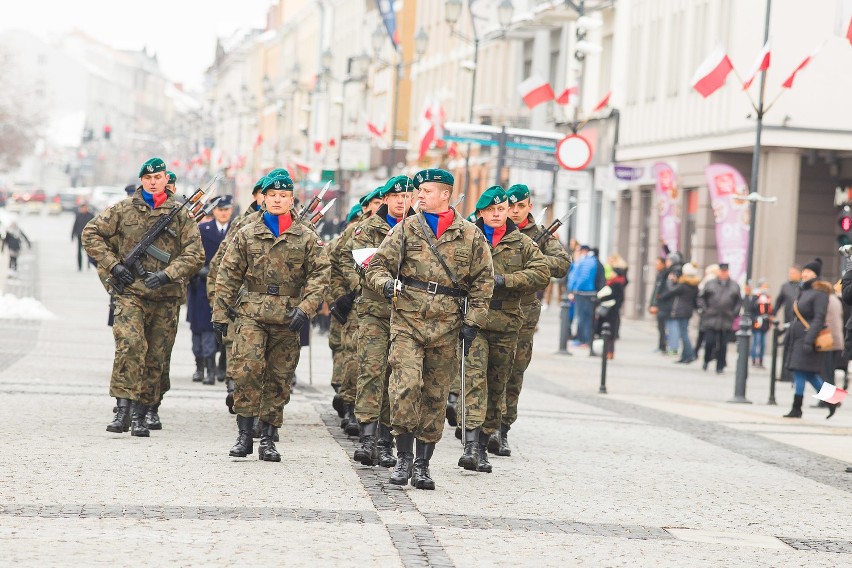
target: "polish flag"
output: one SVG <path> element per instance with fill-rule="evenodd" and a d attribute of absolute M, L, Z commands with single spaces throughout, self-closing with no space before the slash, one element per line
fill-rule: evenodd
<path fill-rule="evenodd" d="M 448 150 L 448 156 L 453 159 L 458 158 L 459 154 L 458 148 L 458 144 L 455 142 L 453 142 L 449 145 Z"/>
<path fill-rule="evenodd" d="M 851 19 L 847 30 L 846 37 L 852 45 L 852 19 Z"/>
<path fill-rule="evenodd" d="M 837 387 L 827 382 L 824 382 L 820 390 L 814 397 L 825 402 L 832 404 L 836 404 L 842 402 L 846 397 L 848 393 L 846 390 Z"/>
<path fill-rule="evenodd" d="M 380 129 L 373 123 L 367 120 L 367 127 L 370 134 L 378 138 L 383 138 L 386 132 L 386 124 Z"/>
<path fill-rule="evenodd" d="M 443 106 L 435 101 L 426 100 L 425 108 L 420 120 L 420 133 L 421 135 L 419 147 L 418 160 L 421 160 L 434 142 L 442 139 L 443 133 L 443 126 L 445 118 L 445 112 Z"/>
<path fill-rule="evenodd" d="M 531 110 L 542 103 L 556 99 L 554 93 L 549 83 L 537 75 L 533 75 L 522 82 L 518 87 L 518 91 L 526 104 Z"/>
<path fill-rule="evenodd" d="M 791 74 L 784 82 L 782 85 L 783 88 L 792 88 L 795 79 L 798 72 L 805 68 L 811 61 L 818 52 L 820 48 L 817 48 L 802 61 L 794 70 Z"/>
<path fill-rule="evenodd" d="M 721 47 L 717 47 L 715 51 L 702 63 L 696 71 L 691 82 L 691 86 L 700 94 L 705 98 L 723 86 L 728 75 L 733 70 L 733 66 L 728 56 Z"/>
<path fill-rule="evenodd" d="M 594 108 L 592 112 L 596 112 L 601 110 L 608 106 L 611 95 L 611 91 L 605 95 L 605 96 Z"/>
<path fill-rule="evenodd" d="M 565 105 L 569 104 L 571 97 L 579 94 L 578 86 L 572 86 L 574 87 L 567 88 L 562 92 L 556 100 L 557 104 L 561 105 Z"/>
<path fill-rule="evenodd" d="M 262 133 L 258 133 L 253 146 L 255 150 L 261 146 L 264 140 Z"/>
<path fill-rule="evenodd" d="M 336 147 L 336 142 L 335 138 L 330 138 L 327 143 L 330 148 L 332 148 Z"/>
<path fill-rule="evenodd" d="M 360 266 L 365 269 L 368 267 L 371 260 L 375 253 L 377 252 L 378 248 L 363 248 L 359 249 L 353 249 L 352 251 L 353 257 L 356 263 Z"/>
<path fill-rule="evenodd" d="M 746 80 L 743 85 L 743 91 L 748 89 L 759 72 L 765 71 L 769 68 L 771 55 L 770 46 L 768 39 L 766 43 L 763 47 L 752 67 Z"/>
<path fill-rule="evenodd" d="M 310 166 L 305 163 L 298 160 L 294 160 L 293 165 L 292 163 L 291 171 L 298 170 L 303 176 L 307 174 L 310 170 Z"/>
<path fill-rule="evenodd" d="M 313 146 L 314 152 L 318 154 L 321 152 L 323 146 L 323 142 L 316 140 L 318 141 L 314 141 Z"/>

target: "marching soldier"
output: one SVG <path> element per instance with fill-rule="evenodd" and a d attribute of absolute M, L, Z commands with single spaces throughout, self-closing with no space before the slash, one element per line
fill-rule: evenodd
<path fill-rule="evenodd" d="M 83 244 L 88 254 L 97 262 L 99 274 L 104 282 L 111 276 L 125 285 L 123 293 L 115 295 L 115 317 L 113 326 L 116 348 L 109 393 L 117 399 L 117 410 L 108 431 L 118 433 L 126 432 L 132 414 L 131 436 L 149 437 L 145 419 L 150 405 L 158 405 L 161 399 L 161 379 L 168 368 L 178 324 L 179 308 L 185 293 L 185 281 L 199 270 L 205 260 L 197 225 L 188 214 L 176 214 L 168 228 L 154 241 L 158 257 L 147 254 L 140 260 L 141 266 L 123 266 L 122 259 L 140 240 L 157 219 L 177 207 L 172 193 L 165 189 L 167 178 L 165 163 L 160 158 L 152 158 L 143 164 L 139 174 L 142 184 L 132 197 L 124 200 L 107 209 L 88 224 L 82 232 Z M 145 276 L 136 278 L 140 268 Z"/>
<path fill-rule="evenodd" d="M 513 222 L 508 219 L 508 196 L 501 186 L 493 186 L 485 191 L 477 202 L 476 211 L 479 215 L 476 225 L 482 232 L 490 245 L 494 274 L 494 293 L 489 305 L 487 321 L 473 341 L 466 363 L 467 375 L 465 396 L 462 400 L 468 412 L 464 431 L 464 452 L 457 464 L 470 471 L 491 472 L 492 467 L 488 460 L 486 448 L 490 435 L 499 429 L 505 387 L 512 367 L 519 330 L 522 324 L 521 297 L 545 287 L 549 279 L 549 271 L 544 257 L 531 239 L 521 233 Z M 458 393 L 461 385 L 455 385 Z"/>
<path fill-rule="evenodd" d="M 299 331 L 317 311 L 328 282 L 328 261 L 324 251 L 324 242 L 293 217 L 293 181 L 283 173 L 265 177 L 262 190 L 265 195 L 265 210 L 258 219 L 244 226 L 228 246 L 217 276 L 213 321 L 216 328 L 224 335 L 230 323 L 229 310 L 236 312 L 230 371 L 235 383 L 233 408 L 237 415 L 238 437 L 229 454 L 234 457 L 245 457 L 253 452 L 252 431 L 255 417 L 259 417 L 261 432 L 258 456 L 259 460 L 279 462 L 281 458 L 274 444 L 274 438 L 283 421 L 283 406 L 289 402 L 292 377 L 300 356 Z"/>
<path fill-rule="evenodd" d="M 360 292 L 360 280 L 355 270 L 349 242 L 356 228 L 382 205 L 378 195 L 383 186 L 375 189 L 360 200 L 365 213 L 361 221 L 348 227 L 329 250 L 328 254 L 331 265 L 329 295 L 333 300 L 330 304 L 334 316 L 342 325 L 341 330 L 342 348 L 338 360 L 340 364 L 340 388 L 332 404 L 342 404 L 343 412 L 341 427 L 349 436 L 357 436 L 359 432 L 358 424 L 354 414 L 358 370 L 357 341 L 357 317 L 349 317 L 355 299 Z"/>
<path fill-rule="evenodd" d="M 359 369 L 355 407 L 355 415 L 360 427 L 360 445 L 354 454 L 354 459 L 364 465 L 379 465 L 392 468 L 396 463 L 392 448 L 393 440 L 390 429 L 390 413 L 388 392 L 391 302 L 381 294 L 366 286 L 363 275 L 363 267 L 360 267 L 362 293 L 355 306 L 358 319 L 358 355 Z M 375 213 L 354 230 L 349 249 L 354 250 L 379 247 L 391 229 L 404 218 L 415 213 L 408 207 L 414 187 L 408 176 L 397 176 L 388 180 L 380 194 L 383 203 Z"/>
<path fill-rule="evenodd" d="M 397 464 L 390 478 L 391 484 L 404 485 L 410 481 L 417 489 L 435 489 L 428 467 L 434 448 L 442 435 L 445 406 L 451 382 L 459 372 L 462 351 L 466 352 L 478 331 L 487 321 L 488 304 L 493 291 L 493 273 L 489 246 L 481 231 L 466 221 L 449 204 L 453 188 L 453 175 L 442 169 L 426 169 L 415 175 L 413 180 L 421 212 L 396 225 L 384 240 L 367 268 L 366 284 L 389 299 L 399 295 L 391 321 L 390 379 L 388 388 L 392 429 L 396 437 Z"/>
<path fill-rule="evenodd" d="M 522 386 L 524 373 L 531 361 L 534 334 L 540 317 L 541 304 L 534 293 L 540 290 L 534 290 L 523 295 L 521 299 L 521 310 L 523 314 L 523 323 L 519 332 L 518 341 L 511 372 L 506 386 L 500 431 L 491 437 L 488 446 L 489 452 L 502 456 L 510 456 L 511 452 L 508 442 L 507 435 L 511 426 L 517 419 L 518 413 L 517 409 L 519 396 Z M 508 189 L 509 209 L 509 217 L 523 234 L 534 240 L 545 233 L 546 228 L 536 224 L 531 212 L 532 204 L 528 186 L 521 184 L 515 184 Z M 571 261 L 569 255 L 556 237 L 547 235 L 541 242 L 539 247 L 544 256 L 550 272 L 550 277 L 560 279 L 567 275 Z"/>

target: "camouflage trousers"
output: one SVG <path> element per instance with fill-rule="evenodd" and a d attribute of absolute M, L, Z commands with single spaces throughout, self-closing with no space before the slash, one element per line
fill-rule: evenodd
<path fill-rule="evenodd" d="M 541 304 L 536 299 L 535 303 L 522 306 L 523 316 L 523 323 L 518 336 L 517 346 L 510 376 L 506 385 L 505 394 L 503 401 L 502 424 L 510 426 L 517 420 L 519 396 L 522 388 L 524 374 L 531 361 L 534 335 L 541 311 Z"/>
<path fill-rule="evenodd" d="M 394 435 L 414 433 L 417 439 L 427 443 L 435 443 L 441 440 L 450 385 L 460 370 L 461 347 L 457 327 L 441 335 L 435 335 L 427 320 L 421 328 L 415 329 L 405 323 L 399 324 L 391 319 L 391 348 L 388 362 L 391 368 L 388 390 L 390 405 L 391 424 Z"/>
<path fill-rule="evenodd" d="M 518 331 L 495 331 L 481 329 L 474 340 L 466 360 L 466 368 L 465 379 L 467 392 L 465 397 L 466 409 L 465 427 L 469 430 L 480 428 L 489 435 L 499 428 L 506 386 L 510 373 L 517 343 Z M 451 392 L 461 393 L 460 377 L 453 384 Z"/>
<path fill-rule="evenodd" d="M 328 338 L 328 344 L 332 354 L 332 362 L 333 364 L 331 382 L 332 386 L 339 387 L 342 382 L 343 370 L 342 364 L 339 360 L 342 349 L 341 338 L 341 330 L 342 326 L 334 317 L 330 317 L 330 322 Z"/>
<path fill-rule="evenodd" d="M 359 423 L 377 422 L 381 419 L 382 424 L 390 426 L 390 410 L 388 392 L 389 372 L 388 358 L 390 343 L 390 319 L 373 316 L 370 312 L 368 304 L 362 308 L 359 304 L 358 329 L 358 352 L 359 372 L 357 380 L 357 390 L 355 404 L 355 414 Z"/>
<path fill-rule="evenodd" d="M 354 405 L 356 400 L 357 380 L 359 372 L 358 355 L 358 318 L 354 309 L 349 315 L 346 323 L 341 326 L 341 349 L 339 354 L 334 360 L 334 366 L 339 368 L 340 387 L 338 393 L 346 405 Z"/>
<path fill-rule="evenodd" d="M 234 411 L 239 415 L 245 417 L 258 417 L 262 420 L 277 427 L 281 427 L 283 420 L 283 406 L 290 402 L 291 380 L 298 363 L 300 355 L 300 345 L 299 332 L 291 332 L 286 325 L 263 324 L 246 317 L 238 317 L 234 326 L 234 342 L 228 364 L 235 383 L 234 402 Z"/>
<path fill-rule="evenodd" d="M 179 300 L 157 302 L 129 295 L 116 296 L 113 329 L 115 344 L 115 355 L 110 385 L 110 396 L 134 400 L 146 405 L 152 405 L 160 402 L 164 388 L 168 391 L 168 376 L 171 353 L 177 330 L 180 306 Z"/>

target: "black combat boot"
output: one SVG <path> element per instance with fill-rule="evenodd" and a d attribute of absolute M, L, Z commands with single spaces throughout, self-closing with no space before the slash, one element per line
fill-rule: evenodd
<path fill-rule="evenodd" d="M 335 393 L 332 402 L 332 406 L 334 410 L 338 413 L 339 418 L 344 418 L 345 414 L 345 406 L 342 398 L 339 394 Z"/>
<path fill-rule="evenodd" d="M 230 414 L 236 414 L 233 409 L 234 401 L 234 379 L 228 378 L 226 382 L 226 405 Z"/>
<path fill-rule="evenodd" d="M 377 432 L 377 423 L 374 422 L 360 424 L 360 431 L 359 446 L 355 451 L 353 456 L 354 460 L 366 466 L 375 466 L 378 462 L 378 455 L 376 434 Z"/>
<path fill-rule="evenodd" d="M 217 369 L 216 378 L 219 382 L 223 382 L 226 379 L 227 357 L 225 349 L 219 350 L 219 359 Z"/>
<path fill-rule="evenodd" d="M 280 462 L 281 457 L 274 444 L 277 434 L 277 427 L 261 420 L 261 434 L 259 448 L 258 459 L 263 461 Z"/>
<path fill-rule="evenodd" d="M 238 437 L 236 442 L 228 454 L 233 457 L 245 457 L 253 452 L 253 448 L 252 431 L 255 419 L 254 417 L 245 417 L 237 415 L 236 420 L 238 428 Z"/>
<path fill-rule="evenodd" d="M 390 428 L 380 423 L 378 427 L 378 431 L 379 435 L 377 444 L 378 452 L 379 465 L 383 467 L 394 467 L 397 462 L 396 458 L 393 454 L 393 439 Z"/>
<path fill-rule="evenodd" d="M 252 431 L 252 437 L 256 439 L 261 437 L 261 426 L 259 418 L 255 417 L 253 420 Z"/>
<path fill-rule="evenodd" d="M 499 433 L 500 439 L 499 449 L 498 450 L 497 455 L 507 457 L 511 456 L 511 450 L 509 445 L 507 436 L 510 426 L 506 424 L 502 425 Z"/>
<path fill-rule="evenodd" d="M 480 428 L 465 431 L 464 446 L 463 454 L 458 461 L 458 466 L 470 471 L 476 471 L 479 460 L 479 450 Z"/>
<path fill-rule="evenodd" d="M 446 409 L 446 418 L 448 423 L 451 427 L 455 427 L 458 425 L 457 414 L 457 408 L 458 396 L 454 393 L 450 393 L 447 400 Z"/>
<path fill-rule="evenodd" d="M 802 418 L 802 413 L 803 395 L 794 395 L 793 405 L 789 413 L 782 417 L 789 418 Z"/>
<path fill-rule="evenodd" d="M 411 485 L 417 489 L 434 490 L 435 484 L 431 477 L 429 469 L 429 462 L 435 449 L 435 443 L 422 442 L 419 438 L 416 442 L 416 452 L 411 479 Z"/>
<path fill-rule="evenodd" d="M 487 451 L 493 454 L 497 455 L 499 451 L 500 443 L 500 436 L 499 432 L 494 432 L 489 438 L 487 445 Z"/>
<path fill-rule="evenodd" d="M 344 428 L 345 433 L 350 436 L 358 436 L 360 432 L 359 426 L 354 414 L 354 405 L 347 405 L 346 416 L 347 422 Z"/>
<path fill-rule="evenodd" d="M 488 459 L 487 445 L 490 437 L 487 433 L 480 432 L 479 437 L 479 448 L 478 463 L 475 471 L 490 473 L 492 472 L 492 467 Z"/>
<path fill-rule="evenodd" d="M 150 432 L 146 425 L 146 417 L 149 407 L 138 402 L 134 402 L 132 413 L 131 436 L 142 437 L 150 437 Z"/>
<path fill-rule="evenodd" d="M 414 434 L 407 433 L 396 437 L 397 459 L 396 465 L 390 477 L 389 482 L 395 485 L 406 485 L 411 477 L 412 473 L 414 456 L 413 450 L 414 446 Z"/>
<path fill-rule="evenodd" d="M 131 419 L 131 401 L 127 399 L 118 398 L 113 421 L 108 425 L 106 429 L 108 432 L 119 433 L 127 432 L 129 428 Z"/>
<path fill-rule="evenodd" d="M 206 370 L 206 374 L 201 384 L 207 385 L 211 385 L 215 384 L 217 371 L 215 364 L 215 357 L 208 357 L 204 359 L 204 363 Z"/>
<path fill-rule="evenodd" d="M 196 369 L 192 377 L 192 382 L 201 382 L 204 378 L 204 363 L 202 357 L 196 357 L 195 359 L 196 365 Z"/>
<path fill-rule="evenodd" d="M 161 403 L 157 403 L 156 405 L 150 406 L 146 415 L 145 420 L 147 426 L 149 430 L 162 430 L 162 424 L 159 417 L 158 412 L 159 407 Z"/>

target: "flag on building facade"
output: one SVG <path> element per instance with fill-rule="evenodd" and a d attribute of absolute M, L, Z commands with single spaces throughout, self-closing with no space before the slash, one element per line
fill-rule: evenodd
<path fill-rule="evenodd" d="M 728 75 L 733 70 L 733 66 L 728 56 L 721 47 L 717 47 L 714 51 L 698 68 L 692 78 L 691 85 L 695 90 L 705 98 L 723 86 Z"/>
<path fill-rule="evenodd" d="M 611 91 L 606 94 L 602 100 L 597 103 L 592 112 L 596 112 L 601 110 L 608 106 L 611 95 Z"/>
<path fill-rule="evenodd" d="M 421 160 L 435 141 L 442 139 L 445 114 L 443 107 L 440 103 L 427 99 L 420 121 L 420 140 L 418 156 L 418 160 Z"/>
<path fill-rule="evenodd" d="M 751 85 L 753 81 L 759 72 L 769 69 L 771 56 L 770 43 L 767 39 L 766 43 L 763 47 L 752 67 L 746 79 L 743 84 L 743 90 L 747 90 Z"/>
<path fill-rule="evenodd" d="M 798 73 L 802 70 L 808 65 L 818 52 L 820 48 L 817 48 L 802 61 L 793 71 L 790 75 L 784 82 L 782 85 L 783 88 L 792 88 L 795 79 Z"/>
<path fill-rule="evenodd" d="M 518 91 L 526 104 L 531 110 L 540 104 L 556 99 L 551 85 L 546 81 L 537 75 L 533 75 L 519 84 Z"/>
<path fill-rule="evenodd" d="M 572 96 L 578 95 L 579 91 L 578 86 L 573 86 L 565 89 L 559 96 L 556 100 L 557 104 L 562 105 L 568 105 L 570 102 Z"/>
<path fill-rule="evenodd" d="M 396 50 L 399 46 L 399 36 L 396 23 L 396 17 L 394 9 L 394 0 L 376 0 L 376 5 L 388 34 Z"/>

